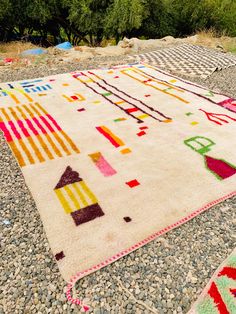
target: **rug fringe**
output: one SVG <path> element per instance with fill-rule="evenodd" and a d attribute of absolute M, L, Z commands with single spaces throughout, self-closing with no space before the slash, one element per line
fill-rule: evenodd
<path fill-rule="evenodd" d="M 72 278 L 68 284 L 67 287 L 66 296 L 68 301 L 73 304 L 81 306 L 81 310 L 82 312 L 86 312 L 89 311 L 90 307 L 89 306 L 85 304 L 78 298 L 73 298 L 72 294 L 72 290 L 76 283 L 76 282 L 80 280 L 84 275 L 82 272 L 79 277 L 79 275 L 72 277 Z"/>
<path fill-rule="evenodd" d="M 199 215 L 201 213 L 205 211 L 215 205 L 222 202 L 227 199 L 236 195 L 236 191 L 234 191 L 220 198 L 209 203 L 173 224 L 168 226 L 165 228 L 151 235 L 145 239 L 125 250 L 124 250 L 101 263 L 76 274 L 76 275 L 71 278 L 67 286 L 66 296 L 69 302 L 81 306 L 83 312 L 87 312 L 90 308 L 88 305 L 84 304 L 81 300 L 77 298 L 73 298 L 71 292 L 77 281 L 81 280 L 85 276 L 90 274 L 106 266 L 137 249 L 143 246 L 171 230 L 176 228 Z"/>

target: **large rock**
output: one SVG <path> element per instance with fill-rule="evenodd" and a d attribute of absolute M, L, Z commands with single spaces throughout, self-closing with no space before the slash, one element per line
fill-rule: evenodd
<path fill-rule="evenodd" d="M 197 44 L 197 43 L 199 40 L 199 36 L 197 33 L 196 35 L 190 36 L 188 37 L 183 39 L 184 41 L 184 42 L 192 44 Z"/>
<path fill-rule="evenodd" d="M 166 36 L 160 39 L 160 40 L 168 43 L 172 43 L 176 41 L 176 39 L 172 36 Z"/>
<path fill-rule="evenodd" d="M 124 37 L 122 41 L 119 42 L 117 46 L 123 48 L 131 48 L 133 47 L 133 43 L 132 39 L 127 39 L 129 38 Z"/>
<path fill-rule="evenodd" d="M 162 47 L 167 47 L 176 43 L 177 43 L 177 41 L 174 37 L 170 36 L 167 36 L 161 39 L 157 39 L 141 40 L 137 38 L 133 38 L 129 39 L 125 37 L 123 40 L 118 43 L 118 47 L 120 47 L 124 49 L 129 49 L 133 52 L 140 52 L 141 50 L 150 49 L 154 49 Z"/>
<path fill-rule="evenodd" d="M 118 43 L 118 47 L 120 47 L 124 49 L 130 49 L 130 50 L 138 52 L 140 49 L 140 45 L 142 41 L 137 38 L 133 38 L 129 39 L 125 37 L 123 40 Z"/>

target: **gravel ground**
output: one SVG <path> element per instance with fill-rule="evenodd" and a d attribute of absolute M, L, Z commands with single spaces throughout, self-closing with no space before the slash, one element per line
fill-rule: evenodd
<path fill-rule="evenodd" d="M 181 75 L 181 78 L 182 77 L 193 82 L 195 82 L 201 85 L 206 86 L 210 89 L 217 92 L 220 92 L 231 97 L 232 97 L 236 98 L 236 65 L 218 72 L 214 72 L 211 76 L 204 80 L 205 79 L 201 79 L 190 77 L 192 78 L 185 76 Z"/>
<path fill-rule="evenodd" d="M 236 196 L 214 207 L 185 224 L 101 270 L 82 279 L 77 285 L 78 294 L 89 299 L 91 307 L 91 313 L 97 314 L 114 313 L 141 313 L 150 314 L 152 307 L 154 313 L 186 313 L 221 262 L 225 259 L 235 246 L 236 204 Z M 0 220 L 2 260 L 0 267 L 0 314 L 25 313 L 81 313 L 77 307 L 66 302 L 65 293 L 65 283 L 59 273 L 57 266 L 45 235 L 39 215 L 33 200 L 26 186 L 20 170 L 1 134 L 0 135 L 0 182 L 1 216 Z M 123 57 L 117 58 L 100 58 L 80 64 L 66 64 L 60 63 L 50 67 L 46 65 L 25 68 L 18 70 L 3 69 L 0 73 L 0 81 L 9 81 L 32 78 L 71 71 L 78 69 L 94 68 L 129 62 Z M 210 88 L 219 90 L 233 97 L 236 97 L 236 67 L 213 74 L 207 81 L 193 80 Z M 144 302 L 149 308 L 142 305 L 137 300 Z"/>

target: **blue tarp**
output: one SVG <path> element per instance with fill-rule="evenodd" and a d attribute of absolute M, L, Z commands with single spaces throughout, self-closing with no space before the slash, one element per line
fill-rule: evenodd
<path fill-rule="evenodd" d="M 56 48 L 61 49 L 68 50 L 72 48 L 73 47 L 70 42 L 65 42 L 60 44 L 59 44 L 55 46 Z"/>
<path fill-rule="evenodd" d="M 47 51 L 43 49 L 39 48 L 35 48 L 37 49 L 32 49 L 26 50 L 22 52 L 22 55 L 39 55 L 47 53 Z"/>

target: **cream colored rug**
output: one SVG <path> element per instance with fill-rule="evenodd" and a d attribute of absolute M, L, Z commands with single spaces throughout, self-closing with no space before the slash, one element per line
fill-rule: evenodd
<path fill-rule="evenodd" d="M 153 67 L 143 64 L 137 64 L 106 69 L 78 72 L 25 81 L 0 84 L 0 122 L 3 133 L 22 170 L 26 181 L 38 207 L 50 245 L 63 277 L 70 282 L 69 289 L 80 278 L 118 259 L 152 240 L 158 236 L 180 225 L 217 203 L 236 194 L 236 101 L 169 75 Z M 71 296 L 68 291 L 68 298 L 74 302 Z"/>

